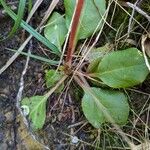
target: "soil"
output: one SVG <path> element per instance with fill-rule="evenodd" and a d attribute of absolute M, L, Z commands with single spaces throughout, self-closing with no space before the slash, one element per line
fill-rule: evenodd
<path fill-rule="evenodd" d="M 90 150 L 94 149 L 92 144 L 98 136 L 98 132 L 92 127 L 88 124 L 85 118 L 82 113 L 80 106 L 80 101 L 76 100 L 76 97 L 72 97 L 71 100 L 67 97 L 66 99 L 61 98 L 58 103 L 58 95 L 52 95 L 49 99 L 47 103 L 47 117 L 46 122 L 42 130 L 36 132 L 31 130 L 31 127 L 27 128 L 23 120 L 16 107 L 16 99 L 19 88 L 20 79 L 26 60 L 26 56 L 20 55 L 14 62 L 5 72 L 0 75 L 0 150 L 42 150 L 46 149 L 46 146 L 53 150 L 60 150 L 81 149 Z M 42 62 L 35 60 L 31 58 L 29 64 L 27 72 L 25 76 L 25 84 L 24 88 L 23 97 L 27 97 L 35 95 L 41 95 L 47 91 L 45 84 L 44 76 L 46 68 L 47 69 L 51 67 Z M 147 100 L 146 106 L 148 107 L 150 102 L 148 99 L 150 92 L 150 79 L 147 79 L 143 84 L 137 87 L 133 90 L 129 90 L 127 91 L 132 102 L 132 107 L 137 114 L 140 110 Z M 20 39 L 22 38 L 22 31 L 19 31 L 14 37 L 6 41 L 0 42 L 0 69 L 14 53 L 6 49 L 7 48 L 18 49 L 22 42 Z M 13 24 L 12 20 L 6 16 L 0 16 L 2 21 L 0 21 L 0 35 L 6 35 L 11 28 Z M 37 55 L 46 57 L 51 57 L 49 52 L 46 49 L 47 56 L 43 52 L 46 48 L 40 43 L 39 43 L 33 38 L 32 53 Z M 134 129 L 130 129 L 131 121 L 124 130 L 135 137 L 139 137 L 138 132 L 134 131 Z M 77 144 L 72 143 L 71 138 L 72 132 L 83 142 L 77 142 Z M 146 122 L 147 116 L 146 111 L 141 117 L 144 122 Z M 111 141 L 112 145 L 116 146 L 113 139 L 109 139 L 104 142 L 108 143 Z M 138 121 L 137 125 L 139 129 L 143 129 L 141 121 Z M 39 13 L 44 10 L 44 6 L 40 8 Z M 76 123 L 80 123 L 71 128 L 70 126 Z M 61 4 L 60 5 L 61 10 L 63 13 L 63 8 Z M 120 140 L 116 137 L 115 137 L 115 142 Z M 145 136 L 144 135 L 144 131 L 141 131 L 141 135 Z M 25 48 L 25 52 L 28 49 L 29 45 Z M 100 144 L 105 141 L 100 140 Z M 103 149 L 106 149 L 105 144 Z M 100 136 L 106 136 L 103 134 Z M 31 123 L 28 121 L 29 125 Z M 111 132 L 110 135 L 111 138 Z"/>

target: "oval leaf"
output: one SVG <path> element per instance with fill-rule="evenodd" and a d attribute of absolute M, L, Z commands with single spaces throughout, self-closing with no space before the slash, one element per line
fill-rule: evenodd
<path fill-rule="evenodd" d="M 46 105 L 47 97 L 45 96 L 32 96 L 34 97 L 26 98 L 23 99 L 21 104 L 24 106 L 25 105 L 29 107 L 29 119 L 31 119 L 32 123 L 33 129 L 38 130 L 36 129 L 41 129 L 43 126 L 45 122 L 46 114 Z"/>
<path fill-rule="evenodd" d="M 61 51 L 61 47 L 64 42 L 67 32 L 67 28 L 66 25 L 65 20 L 59 13 L 55 12 L 54 12 L 48 22 L 44 31 L 45 37 L 52 43 Z"/>
<path fill-rule="evenodd" d="M 142 54 L 138 49 L 134 48 L 130 48 L 122 51 L 113 52 L 105 56 L 104 57 L 99 64 L 98 68 L 95 73 L 95 76 L 100 79 L 107 85 L 114 88 L 124 88 L 131 87 L 135 85 L 137 85 L 143 82 L 146 78 L 149 72 L 145 64 L 144 58 Z"/>
<path fill-rule="evenodd" d="M 106 4 L 105 0 L 85 0 L 84 5 L 82 12 L 82 14 L 80 20 L 80 24 L 78 30 L 78 34 L 77 39 L 84 39 L 92 35 L 100 21 L 102 22 L 102 16 L 104 15 L 106 8 Z M 76 1 L 74 0 L 64 0 L 65 9 L 66 19 L 67 27 L 69 27 L 72 17 L 76 3 Z M 100 29 L 102 24 L 101 22 L 101 24 L 98 29 Z"/>
<path fill-rule="evenodd" d="M 129 106 L 127 100 L 127 98 L 124 93 L 117 91 L 104 90 L 99 88 L 93 88 L 95 87 L 88 89 L 90 90 L 85 89 L 85 92 L 82 101 L 82 108 L 85 115 L 89 122 L 96 128 L 100 128 L 102 123 L 107 122 L 112 122 L 108 117 L 108 115 L 112 118 L 115 123 L 122 125 L 126 123 L 128 118 L 129 112 Z"/>

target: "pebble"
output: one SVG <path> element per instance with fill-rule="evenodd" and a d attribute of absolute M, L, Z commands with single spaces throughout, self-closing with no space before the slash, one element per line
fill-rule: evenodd
<path fill-rule="evenodd" d="M 73 144 L 77 144 L 79 141 L 78 137 L 77 136 L 73 136 L 71 140 L 71 141 Z"/>
<path fill-rule="evenodd" d="M 28 106 L 26 105 L 22 105 L 21 108 L 24 115 L 25 116 L 29 115 L 29 113 L 30 111 Z"/>

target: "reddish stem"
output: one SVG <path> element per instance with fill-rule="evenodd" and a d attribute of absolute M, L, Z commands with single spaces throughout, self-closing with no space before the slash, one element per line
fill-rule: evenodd
<path fill-rule="evenodd" d="M 73 20 L 70 34 L 69 41 L 68 49 L 67 49 L 66 64 L 70 67 L 71 67 L 72 59 L 76 44 L 76 40 L 74 39 L 76 39 L 76 35 L 77 31 L 80 18 L 82 9 L 83 8 L 84 0 L 78 0 L 77 5 L 75 10 L 75 14 Z"/>

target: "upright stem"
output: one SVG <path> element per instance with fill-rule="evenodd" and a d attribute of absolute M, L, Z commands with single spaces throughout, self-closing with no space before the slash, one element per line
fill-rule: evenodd
<path fill-rule="evenodd" d="M 71 29 L 71 31 L 69 39 L 69 43 L 67 51 L 66 62 L 66 64 L 70 67 L 71 67 L 72 59 L 76 44 L 76 35 L 77 31 L 80 18 L 82 9 L 83 8 L 84 0 L 77 0 L 77 4 L 75 10 L 72 24 Z"/>

